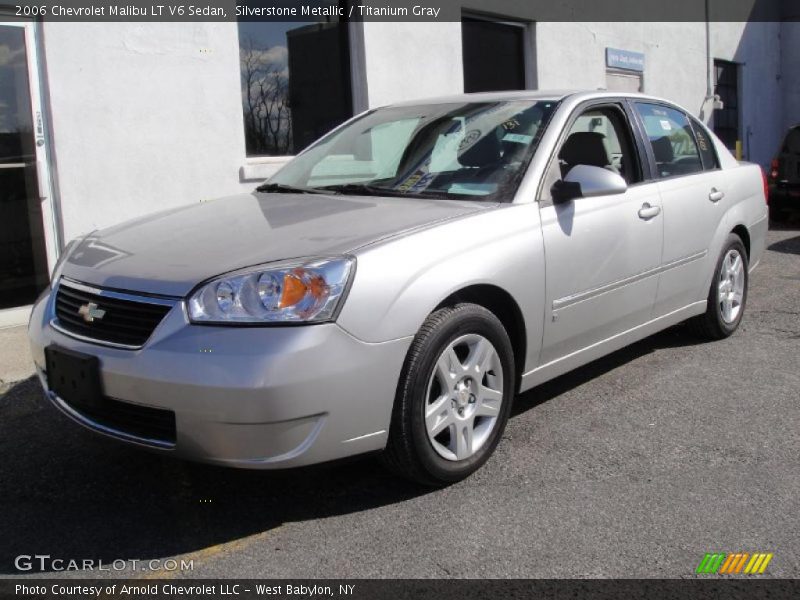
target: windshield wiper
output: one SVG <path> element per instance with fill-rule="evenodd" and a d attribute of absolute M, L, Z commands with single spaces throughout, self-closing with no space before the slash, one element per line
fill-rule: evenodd
<path fill-rule="evenodd" d="M 330 191 L 318 188 L 288 185 L 279 183 L 264 183 L 256 188 L 257 192 L 278 193 L 309 194 L 329 194 Z"/>
<path fill-rule="evenodd" d="M 349 183 L 347 184 L 341 184 L 325 186 L 318 189 L 326 190 L 342 194 L 373 196 L 390 196 L 412 198 L 416 197 L 421 198 L 446 198 L 449 196 L 445 193 L 438 193 L 422 190 L 408 192 L 386 187 L 360 183 Z"/>

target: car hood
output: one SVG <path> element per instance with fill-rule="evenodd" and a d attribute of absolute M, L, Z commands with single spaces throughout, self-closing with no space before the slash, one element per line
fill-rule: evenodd
<path fill-rule="evenodd" d="M 233 270 L 284 259 L 337 255 L 353 251 L 360 247 L 428 225 L 483 210 L 493 205 L 467 201 L 433 200 L 334 195 L 265 194 L 255 193 L 230 197 L 155 214 L 90 234 L 71 251 L 60 273 L 66 277 L 98 286 L 172 296 L 186 296 L 199 282 Z"/>

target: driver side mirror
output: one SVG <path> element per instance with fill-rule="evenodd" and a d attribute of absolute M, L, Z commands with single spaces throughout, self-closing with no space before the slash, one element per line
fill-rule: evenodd
<path fill-rule="evenodd" d="M 563 179 L 554 183 L 551 189 L 551 195 L 555 204 L 564 203 L 577 198 L 621 194 L 627 190 L 627 183 L 620 175 L 610 170 L 596 166 L 584 165 L 575 165 Z"/>

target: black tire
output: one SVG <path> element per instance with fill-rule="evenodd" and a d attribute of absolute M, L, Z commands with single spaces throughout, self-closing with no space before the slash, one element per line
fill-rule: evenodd
<path fill-rule="evenodd" d="M 416 336 L 407 355 L 398 384 L 387 447 L 383 457 L 385 463 L 394 471 L 404 477 L 427 486 L 441 487 L 464 479 L 481 467 L 493 452 L 502 436 L 512 405 L 516 384 L 513 349 L 507 333 L 498 318 L 485 308 L 474 304 L 459 304 L 435 311 L 427 319 Z M 425 424 L 425 410 L 428 404 L 428 385 L 437 361 L 447 347 L 460 337 L 468 334 L 478 334 L 492 343 L 502 366 L 503 380 L 503 392 L 497 420 L 482 446 L 470 457 L 463 460 L 449 460 L 439 455 L 429 439 Z"/>
<path fill-rule="evenodd" d="M 717 262 L 708 295 L 706 312 L 690 320 L 689 324 L 695 333 L 702 338 L 713 340 L 720 340 L 728 337 L 736 331 L 742 319 L 746 305 L 749 284 L 748 259 L 746 249 L 741 239 L 737 234 L 730 233 Z M 743 264 L 744 286 L 742 301 L 736 318 L 729 323 L 723 318 L 719 298 L 719 286 L 720 274 L 723 267 L 723 262 L 728 253 L 732 249 L 737 251 L 742 258 Z"/>

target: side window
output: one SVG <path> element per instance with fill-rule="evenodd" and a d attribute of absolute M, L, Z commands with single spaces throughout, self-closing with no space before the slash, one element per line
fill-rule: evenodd
<path fill-rule="evenodd" d="M 706 131 L 701 124 L 694 119 L 691 120 L 692 125 L 697 143 L 699 149 L 704 170 L 713 170 L 719 167 L 717 156 L 713 144 Z"/>
<path fill-rule="evenodd" d="M 637 102 L 635 106 L 644 124 L 655 158 L 658 176 L 662 178 L 695 173 L 703 171 L 703 164 L 689 119 L 683 112 L 665 106 L 646 103 Z"/>
<path fill-rule="evenodd" d="M 558 161 L 562 179 L 575 166 L 580 164 L 604 168 L 620 174 L 630 184 L 636 183 L 642 180 L 640 164 L 634 149 L 630 128 L 622 112 L 614 107 L 601 107 L 590 109 L 582 113 L 574 122 L 570 128 L 569 133 L 558 154 Z"/>

